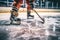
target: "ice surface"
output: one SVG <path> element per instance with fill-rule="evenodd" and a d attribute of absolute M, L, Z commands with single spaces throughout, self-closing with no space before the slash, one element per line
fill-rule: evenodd
<path fill-rule="evenodd" d="M 19 13 L 19 16 L 18 17 L 21 18 L 22 21 L 21 21 L 21 25 L 1 25 L 1 24 L 9 24 L 10 22 L 9 18 L 10 18 L 10 13 L 8 13 L 6 14 L 6 13 L 2 13 L 0 14 L 0 29 L 1 31 L 0 31 L 0 34 L 1 32 L 3 33 L 6 33 L 9 36 L 7 37 L 8 39 L 7 40 L 29 40 L 30 39 L 31 40 L 35 39 L 35 40 L 48 40 L 48 37 L 50 35 L 56 36 L 60 31 L 59 31 L 60 30 L 60 13 L 48 13 L 47 11 L 45 14 L 44 12 L 39 12 L 39 14 L 41 17 L 45 19 L 45 23 L 44 24 L 41 23 L 42 20 L 34 13 L 31 14 L 35 16 L 34 19 L 27 19 L 27 16 L 26 15 L 27 15 L 26 13 Z M 28 22 L 28 21 L 31 21 L 31 22 Z M 59 29 L 59 30 L 56 30 L 56 29 Z M 3 32 L 2 32 L 3 31 Z M 60 34 L 59 35 L 60 35 Z"/>

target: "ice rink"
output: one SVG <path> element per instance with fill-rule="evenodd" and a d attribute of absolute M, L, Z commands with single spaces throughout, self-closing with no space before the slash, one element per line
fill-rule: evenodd
<path fill-rule="evenodd" d="M 18 18 L 21 18 L 21 24 L 19 25 L 6 25 L 4 24 L 9 24 L 10 23 L 10 19 L 9 19 L 10 17 L 10 13 L 0 13 L 0 32 L 1 36 L 0 37 L 4 37 L 2 38 L 0 38 L 2 40 L 60 40 L 60 13 L 58 12 L 38 12 L 38 13 L 41 17 L 45 19 L 45 23 L 43 24 L 40 22 L 42 21 L 35 12 L 34 12 L 30 14 L 34 15 L 34 19 L 27 19 L 27 13 L 25 12 L 20 13 L 19 11 L 19 15 Z M 27 22 L 30 21 L 32 22 Z"/>

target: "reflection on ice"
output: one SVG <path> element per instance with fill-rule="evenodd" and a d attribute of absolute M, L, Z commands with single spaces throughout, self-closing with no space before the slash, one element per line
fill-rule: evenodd
<path fill-rule="evenodd" d="M 5 34 L 2 34 L 6 32 L 8 34 L 9 38 L 7 37 L 9 40 L 56 40 L 59 39 L 60 40 L 60 16 L 57 16 L 55 15 L 55 16 L 46 16 L 47 15 L 43 16 L 45 18 L 45 23 L 44 24 L 41 24 L 41 21 L 36 19 L 32 20 L 32 22 L 27 22 L 27 20 L 25 20 L 24 21 L 22 20 L 22 24 L 21 25 L 9 25 L 9 26 L 6 26 L 6 25 L 0 25 L 0 27 L 1 29 L 0 30 L 2 30 L 2 31 L 0 31 L 0 34 L 4 35 L 6 37 L 6 35 Z M 1 21 L 0 19 L 0 23 L 4 24 L 3 23 L 9 22 L 8 21 L 4 21 L 4 20 Z M 29 21 L 29 20 L 28 20 Z M 2 32 L 2 33 L 1 33 Z M 1 36 L 1 35 L 0 35 Z M 3 36 L 2 36 L 3 37 Z M 56 39 L 55 39 L 56 38 Z M 3 40 L 3 39 L 2 40 Z"/>

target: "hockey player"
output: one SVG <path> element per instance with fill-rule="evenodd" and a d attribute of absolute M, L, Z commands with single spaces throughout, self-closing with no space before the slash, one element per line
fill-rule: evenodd
<path fill-rule="evenodd" d="M 13 6 L 11 12 L 11 16 L 10 18 L 11 22 L 12 25 L 13 21 L 17 22 L 18 20 L 18 22 L 22 20 L 16 17 L 18 16 L 18 11 L 20 7 L 23 2 L 23 0 L 14 0 Z M 27 6 L 27 18 L 31 17 L 34 18 L 34 16 L 30 14 L 32 9 L 33 9 L 33 1 L 35 0 L 26 0 Z"/>

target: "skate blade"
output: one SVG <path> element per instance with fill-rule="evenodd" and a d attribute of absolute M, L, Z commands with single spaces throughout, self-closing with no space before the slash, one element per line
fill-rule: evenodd
<path fill-rule="evenodd" d="M 34 19 L 34 17 L 27 17 L 27 19 Z"/>
<path fill-rule="evenodd" d="M 20 25 L 22 23 L 9 23 L 12 25 Z"/>
<path fill-rule="evenodd" d="M 21 23 L 21 21 L 13 21 L 13 23 L 9 23 L 15 25 L 20 25 Z"/>
<path fill-rule="evenodd" d="M 19 25 L 21 24 L 12 23 L 14 24 L 9 24 L 12 25 Z"/>
<path fill-rule="evenodd" d="M 11 24 L 10 20 L 0 20 L 0 26 L 5 26 L 14 25 L 20 25 L 21 23 L 20 21 L 19 24 L 17 23 L 13 23 Z"/>

